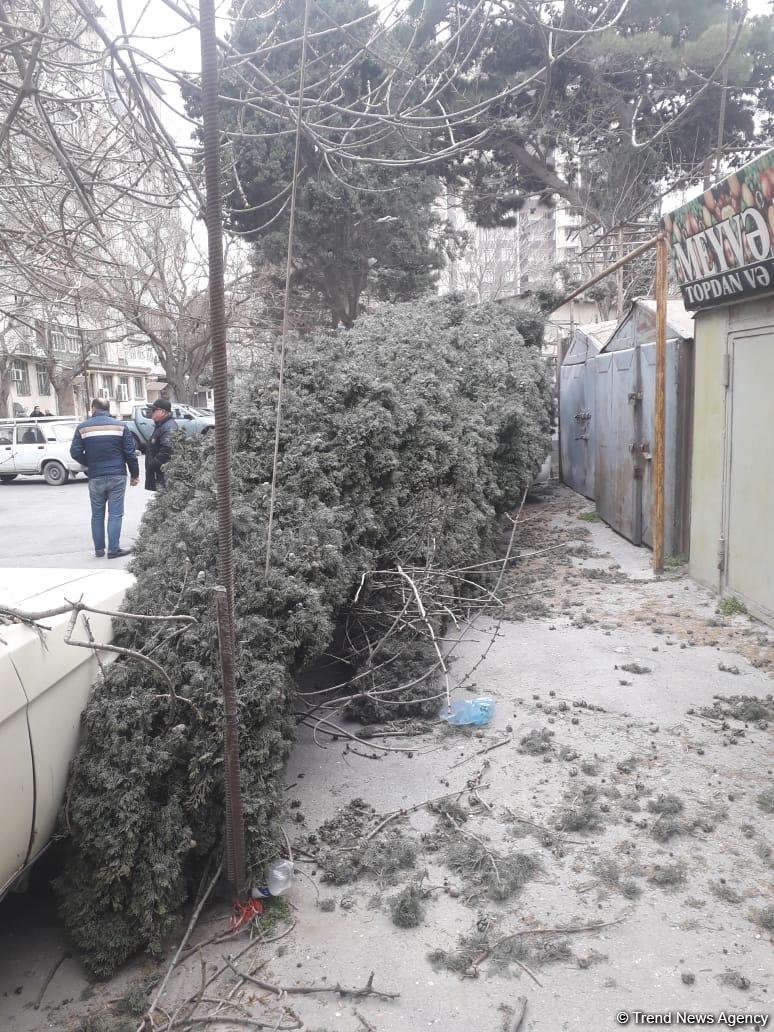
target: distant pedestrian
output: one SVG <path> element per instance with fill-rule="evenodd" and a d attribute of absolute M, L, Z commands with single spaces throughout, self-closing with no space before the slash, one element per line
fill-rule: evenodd
<path fill-rule="evenodd" d="M 45 408 L 44 416 L 48 417 L 52 417 L 53 413 L 47 408 L 46 410 Z"/>
<path fill-rule="evenodd" d="M 109 416 L 109 402 L 95 398 L 92 403 L 92 417 L 79 425 L 75 432 L 70 450 L 71 457 L 87 467 L 92 518 L 91 527 L 96 558 L 105 556 L 105 514 L 107 506 L 107 555 L 110 559 L 128 555 L 131 550 L 120 548 L 120 541 L 126 485 L 126 471 L 128 466 L 131 487 L 139 483 L 139 466 L 132 434 L 126 425 Z"/>
<path fill-rule="evenodd" d="M 40 409 L 39 405 L 36 404 L 33 409 L 30 413 L 30 417 L 44 417 L 44 412 Z"/>
<path fill-rule="evenodd" d="M 159 398 L 151 404 L 151 417 L 156 425 L 147 446 L 145 461 L 145 490 L 153 491 L 166 486 L 165 474 L 162 467 L 171 459 L 173 448 L 173 434 L 177 427 L 177 423 L 171 414 L 171 404 L 167 399 Z"/>

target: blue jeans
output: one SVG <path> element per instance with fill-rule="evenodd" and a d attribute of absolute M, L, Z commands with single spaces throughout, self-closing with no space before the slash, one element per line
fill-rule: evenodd
<path fill-rule="evenodd" d="M 95 552 L 105 552 L 105 516 L 106 504 L 108 509 L 107 530 L 109 555 L 118 552 L 122 522 L 127 478 L 126 474 L 92 477 L 88 481 L 92 515 L 91 526 Z"/>

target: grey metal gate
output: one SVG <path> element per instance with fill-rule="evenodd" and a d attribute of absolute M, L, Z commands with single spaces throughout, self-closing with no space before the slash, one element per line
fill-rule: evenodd
<path fill-rule="evenodd" d="M 560 447 L 562 479 L 569 487 L 591 499 L 595 498 L 595 397 L 595 376 L 593 361 L 603 344 L 615 329 L 615 323 L 610 322 L 584 327 L 576 327 L 572 343 L 560 367 L 559 384 Z"/>
<path fill-rule="evenodd" d="M 651 545 L 653 419 L 655 390 L 655 343 L 635 347 L 601 353 L 593 362 L 596 375 L 595 398 L 596 437 L 596 500 L 598 513 L 612 528 L 634 543 Z M 665 458 L 665 554 L 685 553 L 688 547 L 690 432 L 692 396 L 692 358 L 690 341 L 667 340 Z"/>
<path fill-rule="evenodd" d="M 594 498 L 594 425 L 592 417 L 593 401 L 593 380 L 585 362 L 562 365 L 560 372 L 560 423 L 561 463 L 563 481 L 574 490 L 590 498 Z"/>
<path fill-rule="evenodd" d="M 637 433 L 637 424 L 642 406 L 636 403 L 640 394 L 638 348 L 600 354 L 594 361 L 596 377 L 596 446 L 595 479 L 597 511 L 604 521 L 635 544 L 642 543 L 642 507 L 641 442 Z"/>

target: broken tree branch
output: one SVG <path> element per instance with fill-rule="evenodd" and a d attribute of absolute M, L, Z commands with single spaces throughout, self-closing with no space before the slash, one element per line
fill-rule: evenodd
<path fill-rule="evenodd" d="M 153 1012 L 157 1009 L 160 999 L 194 929 L 201 913 L 215 886 L 222 873 L 223 865 L 222 860 L 216 870 L 214 875 L 194 910 L 185 933 L 177 949 L 170 965 L 151 1003 L 138 1028 L 137 1032 L 150 1032 L 154 1028 L 153 1017 Z"/>
<path fill-rule="evenodd" d="M 534 935 L 566 935 L 597 931 L 623 922 L 628 915 L 624 915 L 616 919 L 606 922 L 600 922 L 592 925 L 580 926 L 570 926 L 550 928 L 523 929 L 502 937 L 484 949 L 472 962 L 472 966 L 476 966 L 485 960 L 499 947 L 518 938 Z"/>
<path fill-rule="evenodd" d="M 280 996 L 284 994 L 293 995 L 311 995 L 321 993 L 336 993 L 343 997 L 362 998 L 373 996 L 382 999 L 396 999 L 400 997 L 400 993 L 394 993 L 373 988 L 374 972 L 371 972 L 365 986 L 358 988 L 351 988 L 345 987 L 338 983 L 334 985 L 317 985 L 277 986 L 273 984 L 256 978 L 238 970 L 230 961 L 226 961 L 233 971 L 241 978 L 260 988 Z"/>
<path fill-rule="evenodd" d="M 450 771 L 466 763 L 470 760 L 477 757 L 488 753 L 507 744 L 512 741 L 512 736 L 509 736 L 476 752 L 460 760 L 449 768 Z"/>

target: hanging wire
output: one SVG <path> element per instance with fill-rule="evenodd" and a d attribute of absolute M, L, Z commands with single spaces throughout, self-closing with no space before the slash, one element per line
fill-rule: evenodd
<path fill-rule="evenodd" d="M 309 23 L 311 0 L 306 0 L 301 45 L 301 55 L 294 156 L 291 191 L 282 329 L 279 362 L 278 392 L 276 414 L 271 486 L 264 577 L 268 579 L 270 564 L 275 505 L 284 380 L 284 369 L 289 319 L 290 293 L 297 193 L 300 167 L 300 151 Z"/>

